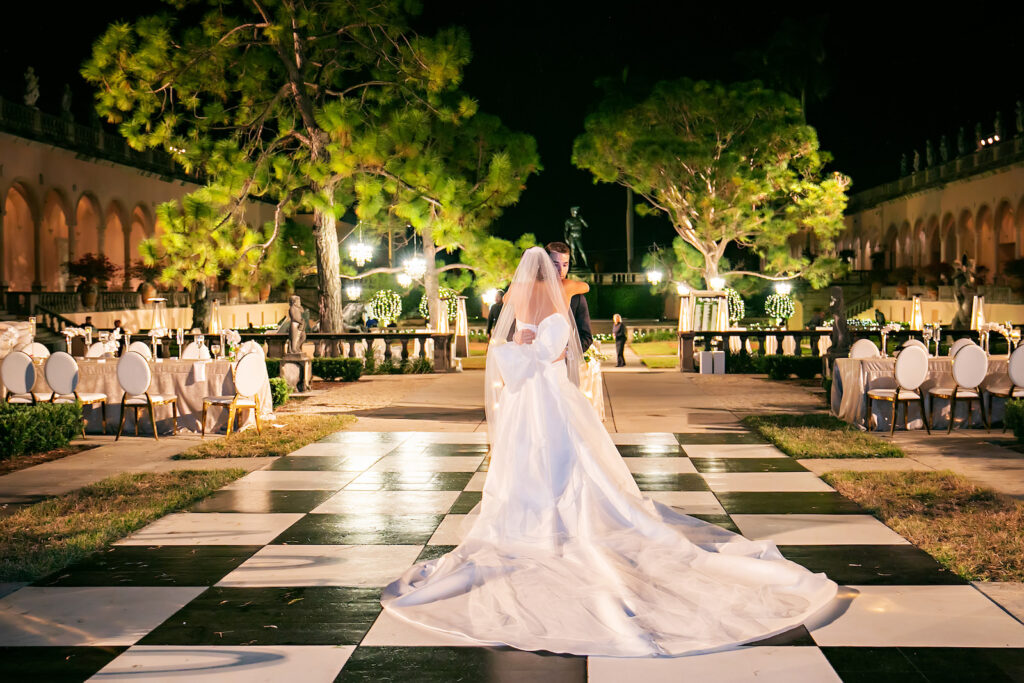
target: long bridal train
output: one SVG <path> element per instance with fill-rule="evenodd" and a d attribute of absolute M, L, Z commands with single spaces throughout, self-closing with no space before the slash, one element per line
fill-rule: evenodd
<path fill-rule="evenodd" d="M 498 344 L 490 348 L 488 362 L 501 372 L 500 404 L 490 423 L 492 454 L 482 502 L 461 544 L 445 556 L 416 565 L 383 591 L 382 605 L 399 618 L 437 630 L 465 636 L 481 644 L 587 655 L 630 656 L 674 655 L 715 650 L 767 637 L 802 623 L 836 596 L 836 583 L 783 558 L 772 542 L 751 540 L 644 498 L 592 407 L 567 376 L 565 361 L 558 360 L 573 330 L 565 315 L 553 312 L 534 326 L 518 320 L 517 327 L 537 330 L 533 344 Z"/>

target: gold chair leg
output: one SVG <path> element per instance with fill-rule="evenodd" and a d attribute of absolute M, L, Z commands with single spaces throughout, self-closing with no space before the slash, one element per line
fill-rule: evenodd
<path fill-rule="evenodd" d="M 871 431 L 872 411 L 872 400 L 869 396 L 867 399 L 867 411 L 865 415 L 864 425 L 866 431 Z"/>
<path fill-rule="evenodd" d="M 100 402 L 101 418 L 103 434 L 104 436 L 106 435 L 107 427 L 106 403 L 105 400 Z"/>
<path fill-rule="evenodd" d="M 226 436 L 230 436 L 235 419 L 236 413 L 236 409 L 233 404 L 229 407 L 228 416 L 228 420 L 226 428 Z"/>
<path fill-rule="evenodd" d="M 254 410 L 256 426 L 258 435 L 261 436 L 262 434 L 261 428 L 260 411 L 260 403 L 258 395 L 255 399 L 255 408 Z"/>
<path fill-rule="evenodd" d="M 955 397 L 955 390 L 953 395 L 950 399 L 950 411 L 949 424 L 947 430 L 947 434 L 951 434 L 955 417 L 956 395 Z"/>
<path fill-rule="evenodd" d="M 891 425 L 890 436 L 893 437 L 894 433 L 898 410 L 899 401 L 897 397 L 893 397 L 893 404 L 891 420 Z"/>
<path fill-rule="evenodd" d="M 133 406 L 134 410 L 135 432 L 135 436 L 138 437 L 139 435 L 139 410 L 140 406 Z"/>
<path fill-rule="evenodd" d="M 202 410 L 201 433 L 201 438 L 205 438 L 205 424 L 207 416 L 208 404 L 204 401 Z"/>
<path fill-rule="evenodd" d="M 153 403 L 147 399 L 148 406 L 148 410 L 151 420 L 152 427 L 154 432 L 154 439 L 158 441 L 158 432 L 155 417 L 155 411 Z"/>
<path fill-rule="evenodd" d="M 178 415 L 178 411 L 176 399 L 171 403 L 173 409 L 172 414 L 172 436 L 176 436 L 178 426 L 177 423 Z"/>
<path fill-rule="evenodd" d="M 929 416 L 926 411 L 925 406 L 924 398 L 922 394 L 919 398 L 921 409 L 922 420 L 925 425 L 927 433 L 930 435 L 930 431 Z"/>
<path fill-rule="evenodd" d="M 117 434 L 115 441 L 119 440 L 119 439 L 122 434 L 126 416 L 126 410 L 127 406 L 125 405 L 124 398 L 122 398 L 121 405 L 121 409 L 120 422 Z"/>

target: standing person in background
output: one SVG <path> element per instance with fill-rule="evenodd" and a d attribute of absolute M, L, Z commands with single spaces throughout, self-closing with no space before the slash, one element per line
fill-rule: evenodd
<path fill-rule="evenodd" d="M 615 342 L 616 350 L 616 367 L 622 367 L 626 365 L 624 358 L 624 348 L 627 340 L 626 327 L 623 322 L 620 314 L 616 313 L 612 317 L 613 322 L 612 333 Z"/>
<path fill-rule="evenodd" d="M 495 302 L 490 307 L 488 314 L 486 333 L 489 341 L 493 327 L 497 321 L 503 305 L 503 292 L 499 290 L 496 294 Z"/>

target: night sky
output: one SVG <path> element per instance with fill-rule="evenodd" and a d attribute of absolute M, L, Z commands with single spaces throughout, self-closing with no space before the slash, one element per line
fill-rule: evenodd
<path fill-rule="evenodd" d="M 1012 134 L 1015 100 L 1024 99 L 1023 61 L 1014 35 L 1022 17 L 971 13 L 962 7 L 956 16 L 902 16 L 872 12 L 858 14 L 856 4 L 838 4 L 832 13 L 805 14 L 750 11 L 732 3 L 630 2 L 613 5 L 562 0 L 501 2 L 474 0 L 426 1 L 423 15 L 414 24 L 424 34 L 454 23 L 469 29 L 475 57 L 466 72 L 463 88 L 480 102 L 481 110 L 500 116 L 508 126 L 536 136 L 545 171 L 531 179 L 519 204 L 507 210 L 494 229 L 505 238 L 532 231 L 543 241 L 560 238 L 569 206 L 579 205 L 592 230 L 584 245 L 602 270 L 619 270 L 625 267 L 625 190 L 617 186 L 594 186 L 589 175 L 570 164 L 571 145 L 601 94 L 594 81 L 627 72 L 630 83 L 642 85 L 669 78 L 745 80 L 754 75 L 739 54 L 763 49 L 787 19 L 806 27 L 822 25 L 826 94 L 807 103 L 808 122 L 817 128 L 822 147 L 834 155 L 832 167 L 853 177 L 855 192 L 896 178 L 901 153 L 924 149 L 924 141 L 947 133 L 952 150 L 959 125 L 972 134 L 976 120 L 990 134 L 996 109 L 1001 109 L 1004 130 Z M 24 96 L 24 68 L 32 64 L 40 78 L 40 109 L 57 114 L 64 82 L 72 83 L 76 118 L 86 121 L 90 93 L 77 71 L 108 22 L 152 12 L 159 2 L 108 0 L 56 8 L 50 3 L 20 3 L 4 8 L 8 26 L 0 48 L 3 66 L 0 95 L 18 101 Z M 635 248 L 639 257 L 654 242 L 667 246 L 675 232 L 665 220 L 638 218 Z"/>

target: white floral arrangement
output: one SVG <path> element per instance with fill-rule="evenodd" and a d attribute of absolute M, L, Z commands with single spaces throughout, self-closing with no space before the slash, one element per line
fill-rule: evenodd
<path fill-rule="evenodd" d="M 881 328 L 881 331 L 888 334 L 901 331 L 903 328 L 902 324 L 895 322 L 890 322 Z"/>
<path fill-rule="evenodd" d="M 62 333 L 69 338 L 79 336 L 86 336 L 87 331 L 83 328 L 71 327 L 66 327 L 62 329 Z"/>
<path fill-rule="evenodd" d="M 457 301 L 458 293 L 453 289 L 446 287 L 439 287 L 439 295 L 442 304 L 446 306 L 448 320 L 451 321 L 455 319 L 457 315 Z M 425 318 L 429 318 L 429 303 L 425 293 L 420 301 L 418 308 L 419 313 Z"/>
<path fill-rule="evenodd" d="M 229 346 L 236 346 L 240 345 L 241 341 L 241 337 L 238 331 L 231 329 L 229 329 L 224 332 L 225 343 Z"/>
<path fill-rule="evenodd" d="M 785 320 L 794 315 L 795 311 L 795 305 L 793 299 L 787 294 L 774 293 L 768 296 L 765 303 L 765 313 L 770 318 Z"/>
<path fill-rule="evenodd" d="M 588 364 L 594 360 L 599 361 L 603 361 L 607 360 L 607 356 L 601 352 L 600 347 L 595 341 L 585 352 L 584 350 L 583 358 L 584 362 Z"/>
<path fill-rule="evenodd" d="M 156 328 L 149 330 L 148 335 L 153 338 L 163 338 L 169 334 L 167 329 L 163 328 Z"/>
<path fill-rule="evenodd" d="M 724 290 L 727 295 L 727 301 L 729 324 L 736 325 L 743 319 L 745 312 L 745 305 L 743 300 L 737 290 L 728 287 Z"/>

